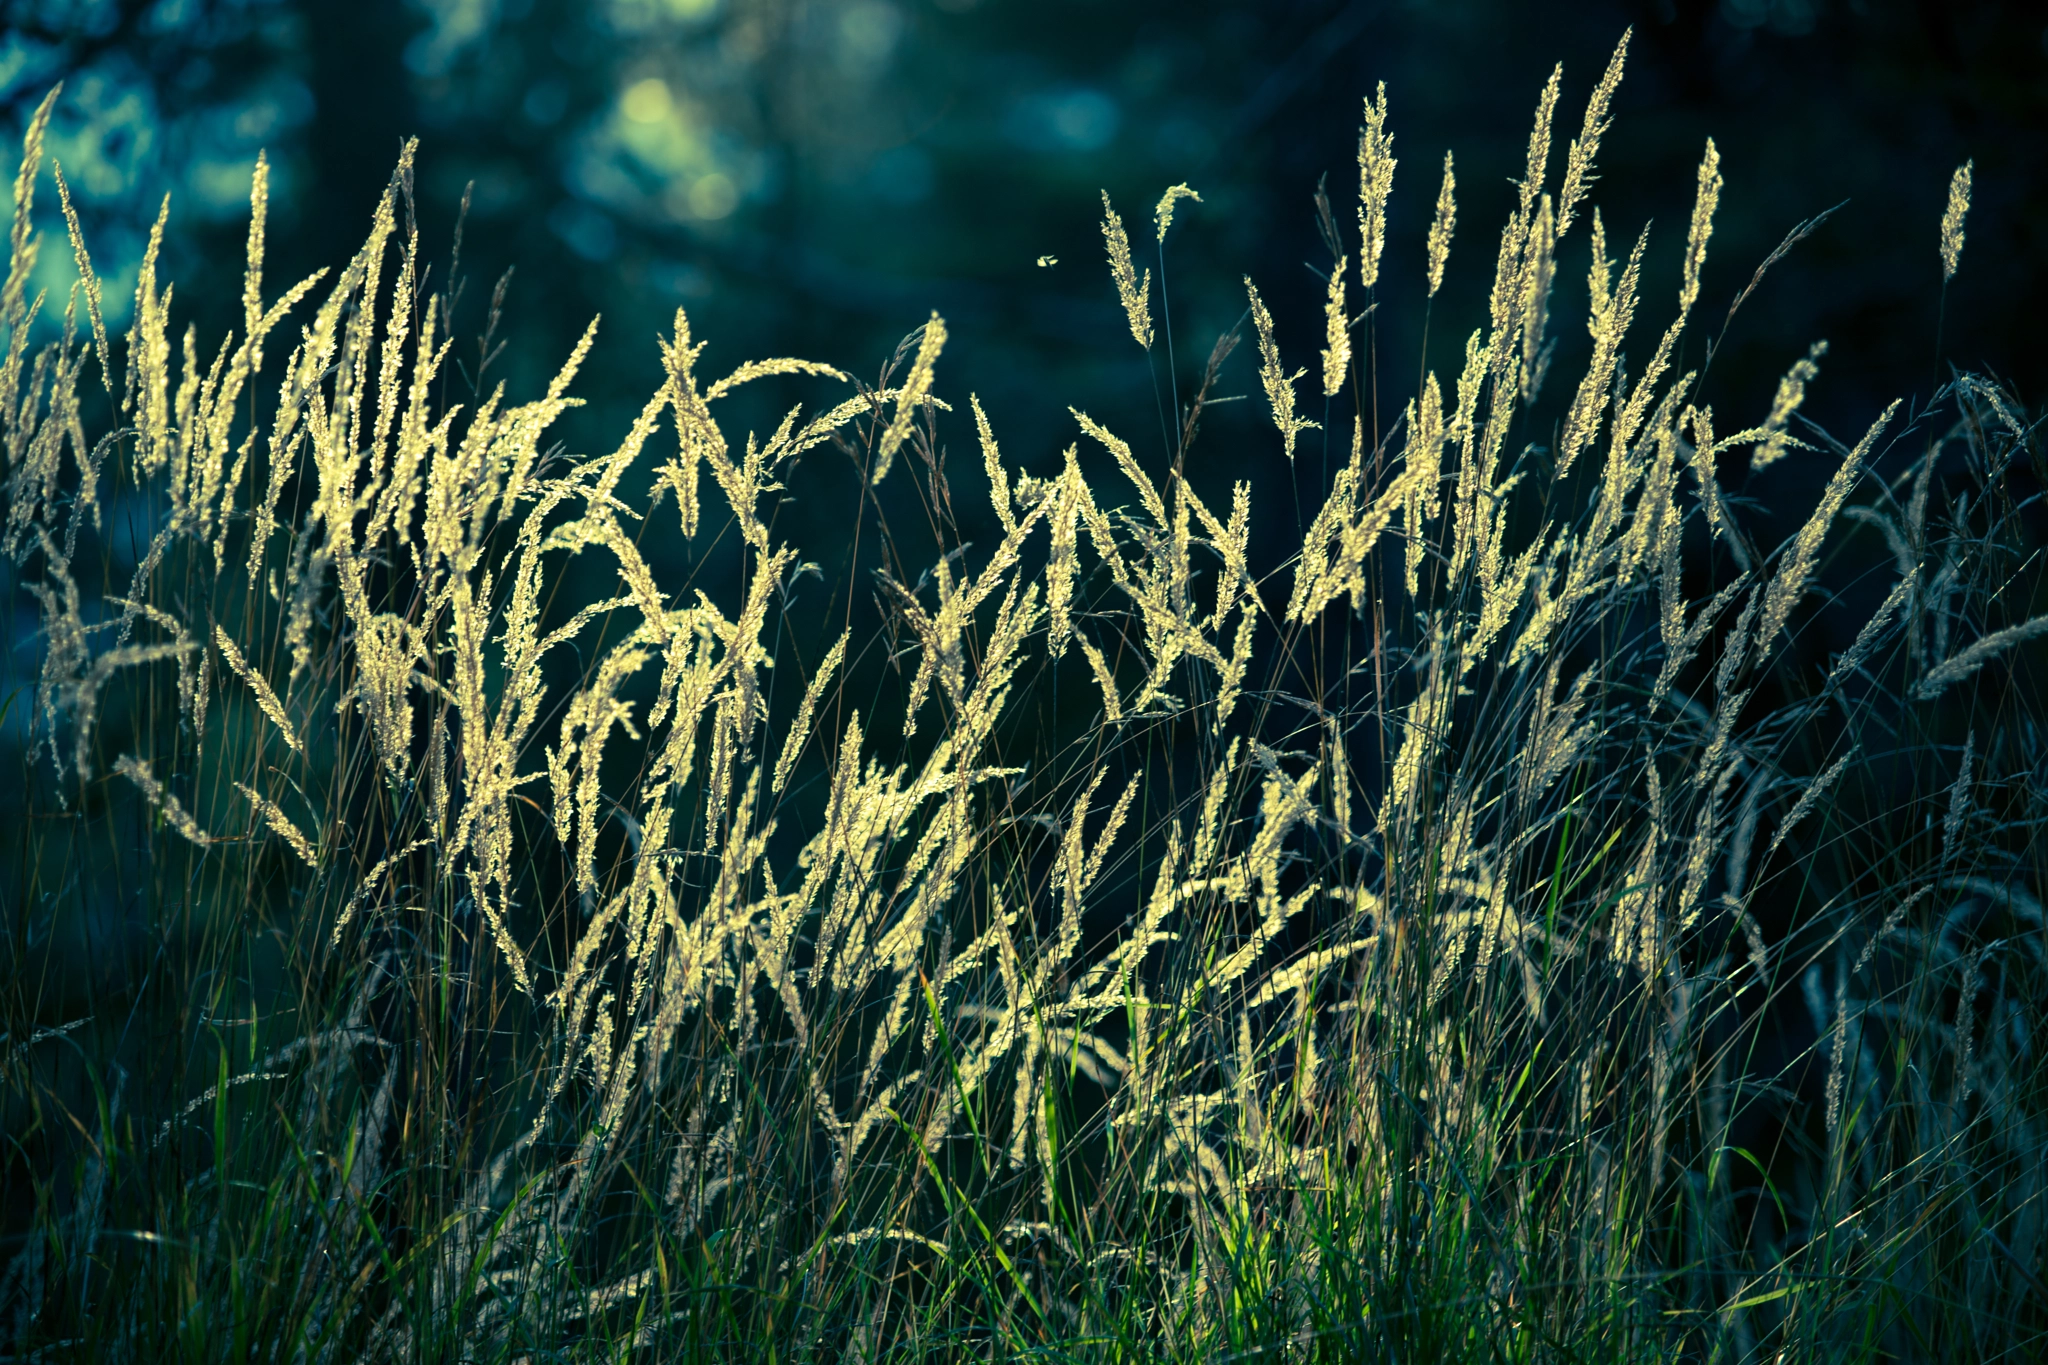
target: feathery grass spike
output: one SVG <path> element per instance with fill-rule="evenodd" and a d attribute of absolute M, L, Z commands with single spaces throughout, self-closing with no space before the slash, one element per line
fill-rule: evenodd
<path fill-rule="evenodd" d="M 1973 729 L 1967 735 L 1957 778 L 1950 791 L 1949 806 L 1944 818 L 1940 860 L 1945 864 L 1950 863 L 1959 844 L 1959 838 L 1969 817 L 1972 801 L 1972 783 L 1975 754 L 1975 734 Z"/>
<path fill-rule="evenodd" d="M 1073 633 L 1071 607 L 1080 564 L 1078 530 L 1089 497 L 1077 464 L 1078 447 L 1070 445 L 1064 453 L 1065 468 L 1063 474 L 1051 483 L 1042 496 L 1050 505 L 1050 537 L 1045 574 L 1049 648 L 1055 661 L 1062 658 Z"/>
<path fill-rule="evenodd" d="M 1120 722 L 1124 715 L 1120 694 L 1114 678 L 1114 674 L 1102 652 L 1084 637 L 1078 637 L 1080 645 L 1089 664 L 1103 699 L 1105 720 L 1112 724 Z"/>
<path fill-rule="evenodd" d="M 1965 219 L 1970 207 L 1974 162 L 1971 158 L 1959 166 L 1952 176 L 1947 202 L 1941 222 L 1940 253 L 1943 265 L 1943 278 L 1945 285 L 1957 271 L 1965 237 Z"/>
<path fill-rule="evenodd" d="M 1173 186 L 1164 192 L 1155 209 L 1156 241 L 1162 244 L 1174 218 L 1177 204 L 1182 199 L 1188 199 L 1198 203 L 1202 202 L 1200 194 L 1182 182 Z"/>
<path fill-rule="evenodd" d="M 1917 904 L 1936 890 L 1936 886 L 1928 886 L 1899 901 L 1888 914 L 1879 928 L 1868 941 L 1859 955 L 1850 975 L 1860 975 L 1883 942 L 1899 928 Z"/>
<path fill-rule="evenodd" d="M 772 777 L 771 792 L 779 793 L 807 742 L 815 706 L 843 659 L 848 636 L 843 632 L 812 676 L 802 699 L 797 717 L 790 729 Z"/>
<path fill-rule="evenodd" d="M 945 324 L 937 312 L 933 311 L 925 327 L 910 371 L 898 393 L 895 413 L 878 446 L 871 480 L 872 484 L 879 485 L 891 468 L 896 453 L 908 436 L 918 411 L 928 398 L 933 380 L 933 369 L 947 338 Z"/>
<path fill-rule="evenodd" d="M 93 269 L 75 208 L 71 200 L 60 166 L 53 162 L 53 174 L 75 261 L 87 303 L 88 319 L 92 330 L 103 386 L 111 396 L 110 361 L 103 312 L 101 283 Z"/>
<path fill-rule="evenodd" d="M 262 269 L 265 250 L 269 173 L 266 153 L 260 150 L 252 174 L 250 206 L 251 216 L 246 248 L 246 266 L 243 297 L 245 338 L 250 350 L 248 364 L 250 372 L 260 371 L 262 364 L 260 341 L 264 311 L 261 295 Z"/>
<path fill-rule="evenodd" d="M 1563 239 L 1574 221 L 1577 208 L 1595 180 L 1593 170 L 1601 140 L 1612 123 L 1610 110 L 1613 97 L 1621 81 L 1626 54 L 1632 32 L 1630 27 L 1624 31 L 1597 86 L 1589 98 L 1580 135 L 1571 144 L 1557 202 L 1557 237 Z"/>
<path fill-rule="evenodd" d="M 318 867 L 316 850 L 308 839 L 276 804 L 243 783 L 235 782 L 235 786 L 254 806 L 274 832 L 278 834 L 309 867 Z"/>
<path fill-rule="evenodd" d="M 1529 236 L 1522 299 L 1519 310 L 1523 324 L 1521 371 L 1522 397 L 1525 405 L 1535 401 L 1548 366 L 1548 351 L 1545 344 L 1551 286 L 1555 271 L 1554 253 L 1557 236 L 1550 197 L 1543 195 Z"/>
<path fill-rule="evenodd" d="M 1607 239 L 1602 218 L 1597 207 L 1594 211 L 1589 252 L 1588 286 L 1589 290 L 1588 333 L 1597 340 L 1601 334 L 1604 319 L 1613 311 L 1613 262 L 1607 253 Z"/>
<path fill-rule="evenodd" d="M 1631 327 L 1636 306 L 1642 259 L 1648 245 L 1647 227 L 1638 238 L 1617 284 L 1609 291 L 1612 263 L 1605 257 L 1605 233 L 1596 209 L 1592 234 L 1592 265 L 1588 275 L 1592 309 L 1588 324 L 1593 340 L 1592 355 L 1568 413 L 1558 444 L 1557 477 L 1563 477 L 1597 436 L 1603 413 L 1611 402 L 1620 417 L 1621 398 L 1615 390 L 1621 344 Z"/>
<path fill-rule="evenodd" d="M 1323 351 L 1323 389 L 1326 396 L 1334 396 L 1340 392 L 1348 374 L 1350 351 L 1349 327 L 1345 305 L 1345 261 L 1340 258 L 1332 268 L 1329 278 L 1326 302 L 1326 345 Z"/>
<path fill-rule="evenodd" d="M 1697 192 L 1686 245 L 1680 301 L 1680 314 L 1689 313 L 1698 295 L 1701 275 L 1723 180 L 1719 171 L 1719 155 L 1713 140 L 1709 137 L 1697 175 Z"/>
<path fill-rule="evenodd" d="M 1774 647 L 1776 638 L 1805 592 L 1826 534 L 1860 476 L 1870 451 L 1899 408 L 1899 400 L 1894 400 L 1846 457 L 1825 488 L 1819 503 L 1795 538 L 1765 592 L 1755 644 L 1760 657 Z"/>
<path fill-rule="evenodd" d="M 1442 285 L 1456 223 L 1455 180 L 1453 156 L 1449 150 L 1445 155 L 1442 181 L 1427 239 L 1426 259 L 1427 297 L 1433 299 Z"/>
<path fill-rule="evenodd" d="M 2044 615 L 1984 636 L 1930 669 L 1914 688 L 1914 696 L 1922 701 L 1933 700 L 1949 687 L 1972 675 L 2001 653 L 2028 640 L 2048 635 L 2048 615 Z"/>
<path fill-rule="evenodd" d="M 1385 82 L 1379 82 L 1375 97 L 1364 102 L 1364 125 L 1360 128 L 1357 153 L 1360 180 L 1358 218 L 1361 239 L 1360 266 L 1362 286 L 1369 290 L 1376 286 L 1385 239 L 1386 211 L 1397 161 L 1392 155 L 1392 135 L 1386 132 L 1387 100 Z"/>
<path fill-rule="evenodd" d="M 215 842 L 185 810 L 174 794 L 164 788 L 155 776 L 149 763 L 132 755 L 123 755 L 116 760 L 115 771 L 130 780 L 163 815 L 167 824 L 189 842 L 204 847 Z"/>
<path fill-rule="evenodd" d="M 1765 856 L 1767 862 L 1786 841 L 1801 822 L 1818 805 L 1856 756 L 1853 750 L 1839 756 L 1829 767 L 1808 783 L 1790 810 L 1780 822 Z"/>
<path fill-rule="evenodd" d="M 1563 67 L 1560 62 L 1554 67 L 1539 98 L 1529 138 L 1524 178 L 1519 182 L 1519 220 L 1526 225 L 1545 178 L 1556 107 L 1560 93 Z"/>
<path fill-rule="evenodd" d="M 1105 189 L 1101 196 L 1105 214 L 1101 225 L 1113 279 L 1133 337 L 1148 352 L 1153 343 L 1153 328 L 1149 313 L 1150 272 L 1148 267 L 1141 282 L 1133 267 L 1128 238 L 1121 218 L 1115 211 Z"/>
<path fill-rule="evenodd" d="M 1858 672 L 1890 628 L 1897 615 L 1918 592 L 1920 576 L 1916 566 L 1901 577 L 1875 612 L 1868 618 L 1847 650 L 1832 664 L 1823 687 L 1823 695 L 1832 693 Z"/>
<path fill-rule="evenodd" d="M 1428 547 L 1427 524 L 1438 517 L 1440 510 L 1440 464 L 1445 433 L 1441 389 L 1433 371 L 1426 378 L 1421 399 L 1408 426 L 1404 514 L 1405 550 L 1405 585 L 1412 600 L 1418 596 L 1420 569 Z"/>
<path fill-rule="evenodd" d="M 1690 408 L 1682 422 L 1691 430 L 1693 437 L 1691 463 L 1703 512 L 1708 525 L 1710 537 L 1717 539 L 1723 534 L 1725 513 L 1715 463 L 1719 448 L 1714 437 L 1711 407 Z"/>
<path fill-rule="evenodd" d="M 1664 806 L 1659 773 L 1653 760 L 1645 768 L 1649 812 L 1648 827 L 1637 857 L 1618 896 L 1610 939 L 1610 964 L 1617 975 L 1631 966 L 1646 979 L 1654 979 L 1659 963 L 1659 862 L 1664 833 Z"/>
<path fill-rule="evenodd" d="M 214 632 L 214 641 L 221 655 L 232 671 L 249 686 L 263 712 L 277 727 L 289 748 L 295 752 L 303 752 L 301 743 L 281 702 L 262 675 L 246 663 L 237 644 L 216 624 Z"/>
<path fill-rule="evenodd" d="M 25 346 L 27 338 L 23 334 L 25 289 L 37 262 L 37 242 L 33 227 L 33 203 L 35 183 L 41 167 L 44 138 L 55 102 L 62 88 L 60 84 L 50 89 L 31 115 L 23 135 L 23 154 L 14 186 L 9 268 L 4 285 L 0 285 L 0 322 L 9 327 L 13 347 Z"/>
<path fill-rule="evenodd" d="M 1293 384 L 1305 370 L 1290 376 L 1284 371 L 1274 336 L 1273 320 L 1250 277 L 1244 278 L 1258 338 L 1261 358 L 1261 381 L 1267 395 L 1276 427 L 1282 436 L 1286 455 L 1292 461 L 1297 437 L 1302 430 L 1320 427 L 1319 423 L 1298 418 L 1295 413 L 1295 395 Z"/>
<path fill-rule="evenodd" d="M 1795 442 L 1788 434 L 1789 421 L 1803 403 L 1807 386 L 1820 375 L 1818 362 L 1828 351 L 1828 341 L 1820 340 L 1813 343 L 1805 356 L 1795 362 L 1781 380 L 1773 400 L 1772 408 L 1760 430 L 1761 439 L 1753 449 L 1750 464 L 1752 474 L 1780 461 Z"/>
<path fill-rule="evenodd" d="M 978 435 L 984 459 L 984 469 L 990 483 L 991 503 L 1006 532 L 1015 532 L 1017 525 L 1013 508 L 1012 492 L 1007 475 L 1002 465 L 998 444 L 977 395 L 970 394 L 970 404 L 975 415 Z"/>
<path fill-rule="evenodd" d="M 330 944 L 338 944 L 346 928 L 362 905 L 368 900 L 385 874 L 403 859 L 435 842 L 432 838 L 421 838 L 413 841 L 381 859 L 372 866 L 337 918 L 329 938 Z"/>
<path fill-rule="evenodd" d="M 1379 818 L 1382 831 L 1392 827 L 1406 815 L 1411 801 L 1419 799 L 1418 789 L 1425 783 L 1425 770 L 1432 752 L 1447 740 L 1450 715 L 1448 689 L 1441 677 L 1431 677 L 1411 705 L 1405 718 L 1403 739 L 1392 769 L 1386 798 Z M 1433 664 L 1433 668 L 1440 672 L 1441 665 Z"/>

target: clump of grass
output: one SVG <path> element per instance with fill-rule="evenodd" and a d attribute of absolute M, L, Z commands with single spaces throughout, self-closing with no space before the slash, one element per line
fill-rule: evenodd
<path fill-rule="evenodd" d="M 1648 286 L 1641 237 L 1618 276 L 1594 211 L 1587 367 L 1544 406 L 1558 250 L 1580 217 L 1621 64 L 1617 51 L 1554 195 L 1544 189 L 1561 79 L 1547 84 L 1483 317 L 1450 384 L 1427 371 L 1391 432 L 1332 405 L 1323 436 L 1350 450 L 1283 565 L 1255 563 L 1249 483 L 1212 508 L 1182 472 L 1229 337 L 1161 462 L 1077 411 L 1120 481 L 1011 469 L 973 406 L 998 542 L 960 540 L 938 466 L 946 329 L 935 314 L 870 386 L 812 361 L 768 359 L 708 381 L 684 314 L 661 346 L 667 378 L 611 453 L 568 458 L 546 444 L 593 341 L 587 332 L 539 399 L 445 401 L 452 298 L 428 290 L 405 154 L 356 257 L 265 302 L 259 170 L 241 337 L 174 345 L 153 237 L 125 347 L 107 344 L 86 243 L 61 335 L 30 359 L 32 222 L 46 100 L 17 180 L 0 397 L 10 564 L 41 625 L 14 643 L 38 667 L 10 892 L 4 1055 L 8 1224 L 0 1324 L 15 1358 L 368 1359 L 1436 1359 L 2026 1356 L 2044 1342 L 2040 736 L 2038 431 L 1995 383 L 1962 375 L 1910 420 L 1891 409 L 1846 444 L 1747 394 L 1762 424 L 1721 436 L 1687 355 L 1722 178 L 1707 144 L 1672 317 L 1632 373 L 1620 358 Z M 806 562 L 775 534 L 769 498 L 829 444 L 879 484 L 902 453 L 929 478 L 935 544 L 885 526 L 895 674 L 792 601 Z M 1341 277 L 1353 251 L 1378 299 L 1393 116 L 1381 91 L 1361 143 L 1361 242 L 1332 237 L 1325 394 L 1389 382 L 1347 338 Z M 1830 471 L 1800 530 L 1773 550 L 1717 480 L 1721 454 L 1754 448 Z M 824 392 L 765 436 L 729 437 L 717 406 L 738 386 L 777 377 Z M 1273 422 L 1290 455 L 1306 432 L 1269 312 L 1248 280 Z M 1114 285 L 1138 342 L 1161 362 L 1119 218 L 1105 210 Z M 1101 706 L 1076 734 L 1047 733 L 1031 700 L 1062 675 Z M 1448 158 L 1420 295 L 1441 285 L 1454 213 Z M 117 413 L 89 437 L 79 390 L 91 360 Z M 670 581 L 646 536 L 681 537 L 702 580 Z M 1874 565 L 1852 584 L 1829 577 L 1845 542 Z M 127 965 L 113 994 L 100 990 L 86 952 Z"/>

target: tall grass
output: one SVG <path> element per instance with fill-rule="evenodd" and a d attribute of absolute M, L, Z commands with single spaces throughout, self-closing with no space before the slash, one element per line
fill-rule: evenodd
<path fill-rule="evenodd" d="M 871 383 L 789 358 L 709 377 L 684 314 L 660 347 L 667 377 L 611 454 L 572 457 L 549 443 L 592 335 L 531 402 L 449 384 L 452 297 L 431 289 L 412 212 L 409 148 L 354 259 L 270 297 L 258 165 L 241 329 L 213 347 L 175 328 L 152 237 L 124 346 L 108 340 L 88 250 L 64 204 L 79 276 L 56 339 L 30 354 L 43 104 L 17 180 L 0 395 L 11 590 L 36 613 L 8 642 L 27 666 L 5 955 L 5 1246 L 0 1328 L 14 1359 L 539 1360 L 2028 1358 L 2044 1349 L 2043 810 L 2041 433 L 1996 382 L 1967 374 L 1844 442 L 1797 420 L 1814 357 L 1717 419 L 1691 363 L 1725 324 L 1699 308 L 1721 176 L 1708 143 L 1675 290 L 1609 238 L 1589 195 L 1620 50 L 1548 188 L 1560 81 L 1549 82 L 1461 373 L 1445 378 L 1363 345 L 1345 289 L 1424 291 L 1482 253 L 1457 231 L 1448 159 L 1425 273 L 1379 270 L 1396 162 L 1385 91 L 1366 109 L 1357 233 L 1332 213 L 1322 433 L 1255 283 L 1246 281 L 1263 394 L 1288 451 L 1326 437 L 1340 464 L 1283 563 L 1259 563 L 1247 482 L 1211 507 L 1184 477 L 1235 335 L 1224 338 L 1156 459 L 1081 413 L 1063 464 L 1028 475 L 1006 462 L 979 402 L 948 393 L 936 314 Z M 885 631 L 855 639 L 846 583 L 828 613 L 797 590 L 813 566 L 775 532 L 776 495 L 825 454 L 924 485 L 930 538 L 863 503 L 858 532 L 885 546 Z M 1785 461 L 1828 471 L 1796 535 L 1772 547 L 1720 474 Z M 1590 354 L 1580 375 L 1551 374 L 1558 246 L 1576 228 L 1591 235 Z M 940 434 L 978 441 L 998 542 L 962 540 Z M 1122 219 L 1109 207 L 1104 238 L 1134 339 L 1167 363 Z M 722 429 L 721 400 L 756 381 L 807 395 L 767 436 Z M 1397 421 L 1375 432 L 1371 402 L 1421 374 Z M 1928 244 L 1954 274 L 1962 210 Z M 1120 477 L 1084 478 L 1080 444 L 1106 451 Z"/>

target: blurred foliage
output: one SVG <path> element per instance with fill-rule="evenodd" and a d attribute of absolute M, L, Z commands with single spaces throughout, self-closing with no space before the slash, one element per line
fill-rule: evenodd
<path fill-rule="evenodd" d="M 1024 467 L 1048 473 L 1071 436 L 1066 401 L 1128 431 L 1163 430 L 1218 335 L 1242 321 L 1247 272 L 1283 319 L 1318 315 L 1327 263 L 1311 200 L 1320 177 L 1348 221 L 1360 97 L 1386 80 L 1399 167 L 1390 217 L 1389 270 L 1419 262 L 1443 151 L 1457 151 L 1464 222 L 1495 222 L 1509 200 L 1529 111 L 1556 55 L 1564 54 L 1566 107 L 1577 106 L 1624 27 L 1636 31 L 1600 199 L 1617 236 L 1652 222 L 1649 289 L 1671 289 L 1701 138 L 1716 138 L 1729 182 L 1702 307 L 1720 309 L 1793 224 L 1844 203 L 1751 300 L 1712 358 L 1708 396 L 1733 420 L 1760 420 L 1782 373 L 1816 339 L 1835 345 L 1806 409 L 1820 424 L 1850 427 L 1894 396 L 1925 397 L 1950 363 L 2005 377 L 2030 406 L 2048 389 L 2048 366 L 2031 322 L 2048 304 L 2048 21 L 2034 4 L 1881 0 L 1459 0 L 1119 0 L 110 0 L 1 0 L 0 116 L 16 127 L 51 82 L 66 81 L 51 145 L 76 187 L 119 325 L 161 185 L 175 186 L 165 267 L 184 301 L 233 299 L 249 173 L 260 147 L 273 164 L 273 277 L 282 280 L 348 258 L 406 136 L 422 136 L 417 208 L 439 272 L 460 274 L 457 371 L 478 384 L 492 286 L 512 270 L 489 377 L 535 392 L 594 313 L 605 323 L 563 438 L 580 451 L 622 428 L 656 376 L 655 337 L 686 307 L 715 367 L 764 353 L 815 356 L 871 376 L 901 336 L 936 308 L 949 320 L 948 386 L 979 393 Z M 1173 363 L 1156 374 L 1125 338 L 1098 231 L 1102 189 L 1134 223 L 1175 182 L 1199 189 L 1160 261 Z M 1249 402 L 1208 419 L 1238 465 L 1191 472 L 1217 493 L 1239 475 L 1288 477 Z M 1933 240 L 1951 168 L 1969 156 L 1978 169 L 1968 265 L 1944 294 Z M 1494 244 L 1471 231 L 1454 246 L 1441 312 L 1467 318 L 1483 306 Z M 808 479 L 783 515 L 814 545 L 847 520 L 837 488 Z M 1418 305 L 1390 300 L 1371 325 L 1391 354 L 1415 355 L 1427 320 Z M 1463 338 L 1444 326 L 1426 340 L 1431 366 L 1454 375 Z M 1274 500 L 1253 544 L 1283 548 L 1297 515 Z M 217 332 L 238 320 L 183 301 L 173 325 Z M 1240 348 L 1222 378 L 1226 393 L 1256 392 L 1250 348 Z M 69 252 L 46 250 L 40 265 L 55 298 L 70 280 Z M 1321 338 L 1282 329 L 1281 347 L 1307 364 Z M 1583 255 L 1560 266 L 1561 297 L 1584 290 Z M 1793 504 L 1818 492 L 1817 465 L 1787 479 Z M 745 423 L 773 426 L 764 393 Z M 1561 337 L 1561 365 L 1587 341 Z"/>

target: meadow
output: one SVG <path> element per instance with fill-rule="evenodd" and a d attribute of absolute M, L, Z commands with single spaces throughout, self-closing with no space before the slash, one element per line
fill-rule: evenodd
<path fill-rule="evenodd" d="M 1075 409 L 1065 453 L 1010 456 L 976 396 L 949 391 L 946 323 L 935 312 L 869 375 L 789 357 L 712 368 L 683 311 L 659 343 L 665 380 L 608 452 L 569 452 L 551 436 L 597 343 L 594 322 L 538 395 L 485 381 L 500 303 L 458 344 L 456 269 L 429 269 L 406 148 L 355 257 L 281 291 L 264 274 L 267 179 L 257 164 L 239 331 L 204 339 L 178 322 L 152 237 L 125 338 L 109 336 L 89 245 L 41 139 L 55 91 L 26 135 L 0 310 L 11 827 L 0 981 L 0 1346 L 10 1361 L 2025 1360 L 2048 1350 L 2048 1080 L 2039 1059 L 2048 994 L 2043 430 L 1997 378 L 1954 371 L 1839 437 L 1802 419 L 1804 392 L 1856 352 L 1789 337 L 1775 393 L 1715 390 L 1711 358 L 1747 299 L 1797 263 L 1805 222 L 1763 264 L 1707 262 L 1723 176 L 1706 140 L 1672 262 L 1597 210 L 1597 161 L 1627 41 L 1572 116 L 1558 74 L 1538 93 L 1525 170 L 1497 239 L 1458 221 L 1455 161 L 1402 152 L 1385 86 L 1365 102 L 1355 204 L 1314 197 L 1328 247 L 1324 316 L 1276 319 L 1251 278 L 1237 330 L 1173 338 L 1165 282 L 1199 186 L 1101 212 L 1107 278 L 1158 386 L 1159 430 L 1115 432 Z M 885 567 L 844 583 L 777 534 L 778 508 L 826 461 L 917 491 L 918 521 L 865 496 L 847 518 Z M 1484 316 L 1431 318 L 1463 358 L 1445 373 L 1379 346 L 1372 309 L 1387 294 L 1432 301 L 1454 271 L 1491 278 Z M 1266 411 L 1297 488 L 1255 489 L 1202 425 L 1224 400 Z M 1967 238 L 1970 166 L 1926 236 L 1928 347 Z M 1425 260 L 1382 261 L 1397 166 L 1401 193 L 1434 204 Z M 1790 538 L 1766 544 L 1755 513 L 1789 469 L 1820 470 Z M 744 433 L 721 420 L 741 386 L 773 393 L 780 424 Z M 1254 541 L 1255 498 L 1301 506 L 1283 555 Z M 29 296 L 39 250 L 74 258 L 69 297 Z"/>

